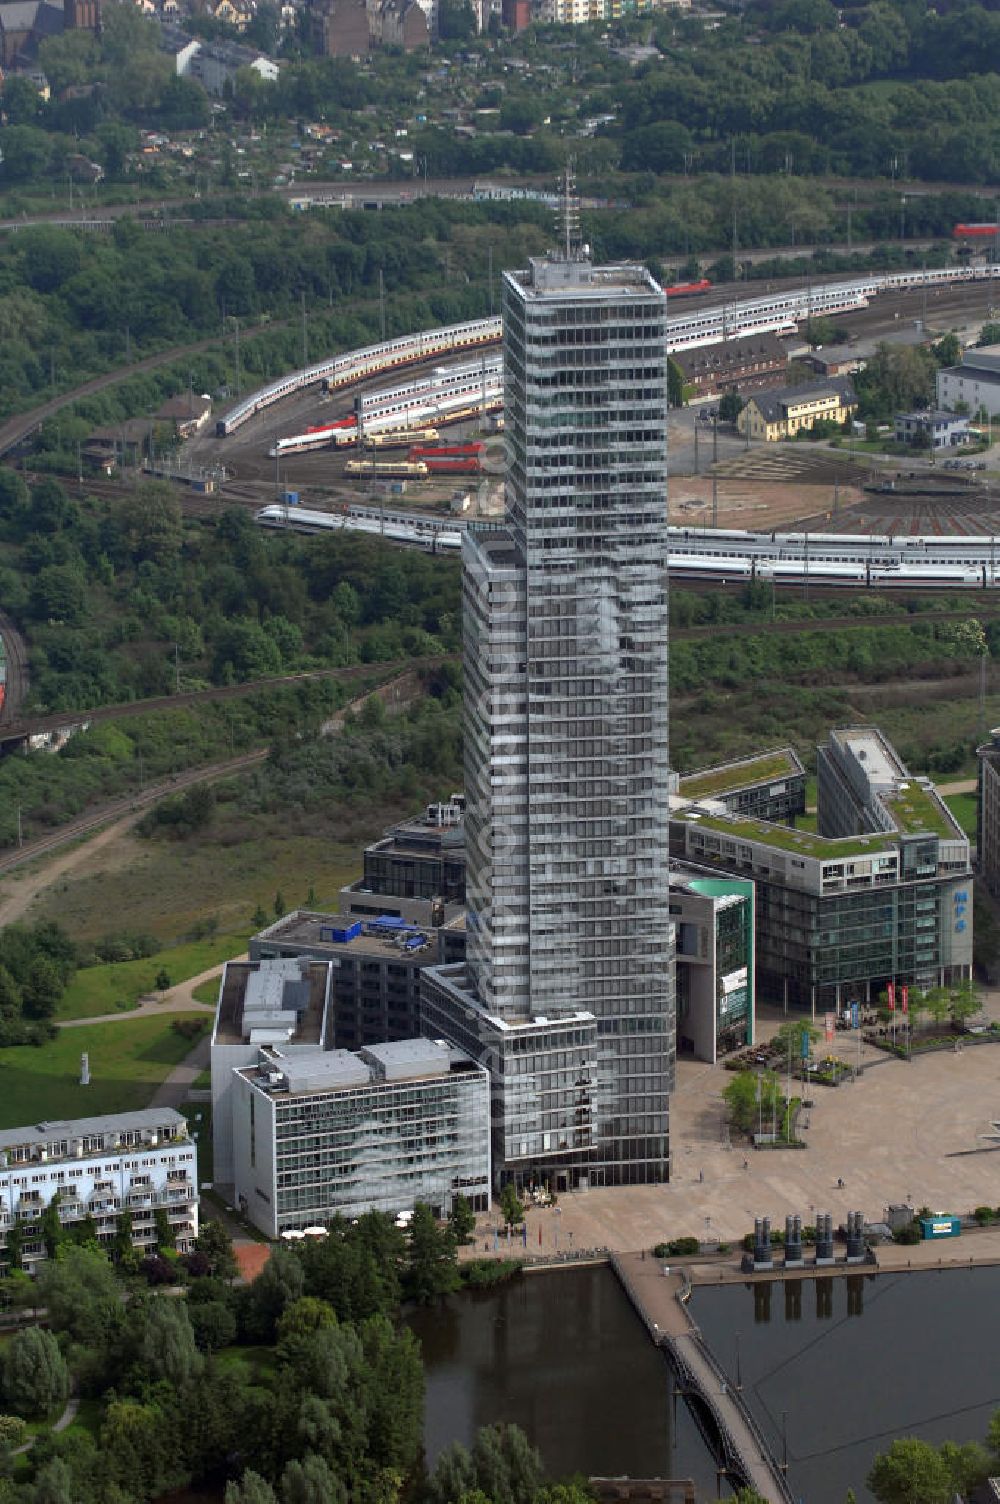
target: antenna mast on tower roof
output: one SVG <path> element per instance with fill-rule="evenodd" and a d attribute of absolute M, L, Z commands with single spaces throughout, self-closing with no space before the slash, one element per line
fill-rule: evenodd
<path fill-rule="evenodd" d="M 567 163 L 564 172 L 562 200 L 559 213 L 564 243 L 564 260 L 569 261 L 578 260 L 581 256 L 580 225 L 580 207 L 576 189 L 576 183 L 572 163 Z"/>

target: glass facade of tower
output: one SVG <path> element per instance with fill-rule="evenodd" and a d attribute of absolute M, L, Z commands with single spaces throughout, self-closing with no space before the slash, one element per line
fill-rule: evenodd
<path fill-rule="evenodd" d="M 664 294 L 644 270 L 631 266 L 599 267 L 573 256 L 540 260 L 504 278 L 505 429 L 507 446 L 507 516 L 504 528 L 470 529 L 464 548 L 468 951 L 468 989 L 485 1013 L 508 1025 L 588 1013 L 597 1023 L 585 1147 L 578 1113 L 575 1135 L 559 1135 L 584 1150 L 590 1184 L 639 1183 L 667 1178 L 668 1100 L 673 1078 L 675 1022 L 667 866 L 669 831 L 666 474 L 667 367 Z"/>

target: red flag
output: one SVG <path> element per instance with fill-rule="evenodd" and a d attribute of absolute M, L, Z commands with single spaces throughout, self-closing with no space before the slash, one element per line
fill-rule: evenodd
<path fill-rule="evenodd" d="M 540 1223 L 538 1230 L 538 1240 L 539 1246 L 542 1246 L 542 1227 Z"/>
<path fill-rule="evenodd" d="M 908 985 L 901 985 L 900 990 L 900 1000 L 901 1010 L 904 1015 L 908 1014 Z"/>
<path fill-rule="evenodd" d="M 895 986 L 894 982 L 890 981 L 887 986 L 887 996 L 888 1008 L 890 1012 L 895 1011 Z"/>

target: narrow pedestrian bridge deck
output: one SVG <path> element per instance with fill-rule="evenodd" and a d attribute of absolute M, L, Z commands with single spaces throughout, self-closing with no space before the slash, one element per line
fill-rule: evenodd
<path fill-rule="evenodd" d="M 682 1298 L 689 1287 L 685 1275 L 672 1270 L 666 1276 L 661 1261 L 635 1253 L 611 1255 L 614 1270 L 655 1343 L 667 1351 L 683 1385 L 695 1393 L 713 1418 L 728 1472 L 743 1481 L 771 1504 L 792 1504 L 793 1496 L 783 1472 L 750 1411 L 706 1345 Z"/>

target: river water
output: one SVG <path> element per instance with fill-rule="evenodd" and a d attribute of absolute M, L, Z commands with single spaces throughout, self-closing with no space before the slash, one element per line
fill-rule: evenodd
<path fill-rule="evenodd" d="M 933 1442 L 982 1440 L 993 1411 L 1000 1407 L 1000 1270 L 985 1268 L 895 1275 L 866 1275 L 696 1288 L 691 1310 L 709 1344 L 735 1381 L 737 1346 L 744 1394 L 780 1459 L 785 1412 L 790 1478 L 795 1494 L 810 1504 L 842 1504 L 849 1487 L 866 1501 L 865 1479 L 874 1457 L 898 1435 L 913 1433 Z M 429 1463 L 453 1439 L 470 1444 L 478 1427 L 499 1420 L 518 1423 L 541 1452 L 551 1476 L 572 1474 L 693 1477 L 701 1500 L 716 1499 L 714 1461 L 682 1399 L 675 1400 L 668 1361 L 654 1349 L 610 1268 L 530 1274 L 490 1292 L 454 1296 L 441 1308 L 418 1312 L 409 1322 L 423 1344 L 427 1383 L 425 1438 Z"/>
<path fill-rule="evenodd" d="M 670 1366 L 655 1349 L 610 1268 L 596 1267 L 529 1274 L 488 1292 L 466 1292 L 451 1298 L 442 1306 L 416 1312 L 408 1322 L 421 1341 L 426 1369 L 425 1441 L 429 1465 L 452 1440 L 471 1445 L 477 1428 L 499 1421 L 517 1423 L 541 1453 L 550 1476 L 693 1476 L 701 1498 L 715 1499 L 715 1465 L 682 1399 L 675 1400 Z"/>
<path fill-rule="evenodd" d="M 930 1442 L 983 1440 L 991 1415 L 1000 1405 L 1000 1270 L 991 1267 L 696 1288 L 691 1312 L 722 1365 L 735 1377 L 737 1346 L 745 1397 L 780 1458 L 784 1412 L 790 1477 L 795 1494 L 812 1504 L 840 1504 L 852 1487 L 859 1501 L 871 1499 L 864 1482 L 875 1456 L 901 1434 L 914 1434 Z"/>

